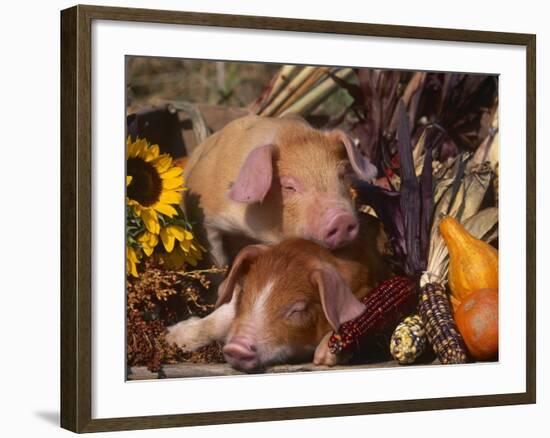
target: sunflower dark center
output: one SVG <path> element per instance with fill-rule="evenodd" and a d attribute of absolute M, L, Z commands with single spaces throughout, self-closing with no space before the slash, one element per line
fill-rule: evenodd
<path fill-rule="evenodd" d="M 127 175 L 132 177 L 132 181 L 127 188 L 127 196 L 132 199 L 147 207 L 152 205 L 158 201 L 162 190 L 162 181 L 156 168 L 152 165 L 139 158 L 129 158 L 127 161 Z"/>

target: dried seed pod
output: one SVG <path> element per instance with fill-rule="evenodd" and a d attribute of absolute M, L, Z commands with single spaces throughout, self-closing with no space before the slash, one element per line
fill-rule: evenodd
<path fill-rule="evenodd" d="M 340 328 L 337 333 L 333 333 L 329 340 L 329 349 L 334 354 L 351 349 L 359 345 L 361 339 L 380 333 L 395 325 L 414 305 L 417 297 L 417 289 L 414 282 L 410 278 L 397 276 L 383 282 L 362 300 L 366 307 L 365 312 L 355 319 L 345 322 Z"/>
<path fill-rule="evenodd" d="M 452 314 L 450 301 L 446 292 L 442 286 L 436 283 L 428 283 L 421 290 L 418 307 L 419 313 L 425 325 L 427 338 L 438 358 L 442 364 L 458 364 L 465 363 L 467 360 L 465 344 L 461 335 L 458 330 Z"/>
<path fill-rule="evenodd" d="M 414 363 L 419 356 L 424 352 L 427 340 L 424 324 L 419 315 L 411 315 L 403 320 L 396 328 L 393 333 L 390 342 L 390 352 L 394 358 L 401 364 L 409 364 Z"/>

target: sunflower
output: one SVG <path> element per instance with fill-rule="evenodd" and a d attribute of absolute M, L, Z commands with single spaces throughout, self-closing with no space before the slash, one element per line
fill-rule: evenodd
<path fill-rule="evenodd" d="M 132 206 L 137 216 L 141 218 L 146 228 L 150 233 L 159 235 L 160 229 L 158 213 L 171 218 L 177 215 L 177 211 L 173 206 L 179 204 L 182 198 L 183 184 L 182 168 L 174 165 L 171 157 L 167 154 L 161 154 L 158 145 L 149 145 L 145 139 L 137 139 L 134 143 L 129 136 L 127 142 L 126 164 L 127 174 L 126 178 L 128 205 Z"/>
<path fill-rule="evenodd" d="M 160 232 L 160 237 L 166 252 L 164 259 L 168 267 L 175 269 L 179 268 L 186 263 L 196 266 L 198 261 L 202 258 L 202 254 L 203 248 L 195 242 L 193 234 L 190 231 L 179 225 L 171 224 L 162 228 Z"/>

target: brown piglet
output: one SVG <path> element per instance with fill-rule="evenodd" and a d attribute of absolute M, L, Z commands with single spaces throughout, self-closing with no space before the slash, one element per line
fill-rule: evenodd
<path fill-rule="evenodd" d="M 349 137 L 341 130 L 321 131 L 313 128 L 299 117 L 274 118 L 255 116 L 247 116 L 231 122 L 196 148 L 189 159 L 184 175 L 188 191 L 185 196 L 184 209 L 192 222 L 201 224 L 214 262 L 220 266 L 229 264 L 236 253 L 248 242 L 273 244 L 292 237 L 299 237 L 314 241 L 330 249 L 342 247 L 351 243 L 358 235 L 358 221 L 350 198 L 349 183 L 352 174 L 363 180 L 372 180 L 377 174 L 376 168 L 362 155 Z M 233 247 L 227 243 L 232 238 Z"/>
<path fill-rule="evenodd" d="M 328 350 L 328 336 L 344 322 L 359 316 L 365 308 L 360 299 L 380 282 L 391 275 L 373 240 L 370 246 L 353 245 L 333 252 L 311 241 L 293 238 L 273 246 L 257 245 L 247 246 L 238 254 L 226 279 L 220 287 L 216 311 L 202 319 L 191 318 L 170 327 L 166 339 L 168 343 L 174 343 L 186 351 L 191 351 L 215 341 L 224 342 L 223 353 L 226 360 L 235 369 L 247 372 L 261 371 L 267 366 L 279 363 L 304 362 L 313 360 L 315 364 L 331 366 L 342 362 L 346 359 L 335 355 Z"/>

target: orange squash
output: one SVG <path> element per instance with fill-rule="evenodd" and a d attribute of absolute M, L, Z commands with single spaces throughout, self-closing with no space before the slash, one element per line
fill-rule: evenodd
<path fill-rule="evenodd" d="M 477 360 L 488 360 L 496 358 L 498 354 L 499 331 L 498 326 L 498 290 L 494 289 L 481 289 L 470 294 L 458 307 L 454 315 L 457 326 L 463 338 L 470 355 Z"/>
<path fill-rule="evenodd" d="M 449 269 L 448 280 L 451 293 L 454 299 L 460 302 L 464 301 L 473 291 L 481 289 L 498 289 L 498 251 L 487 243 L 474 237 L 455 219 L 450 216 L 440 220 L 439 229 L 449 251 Z"/>

